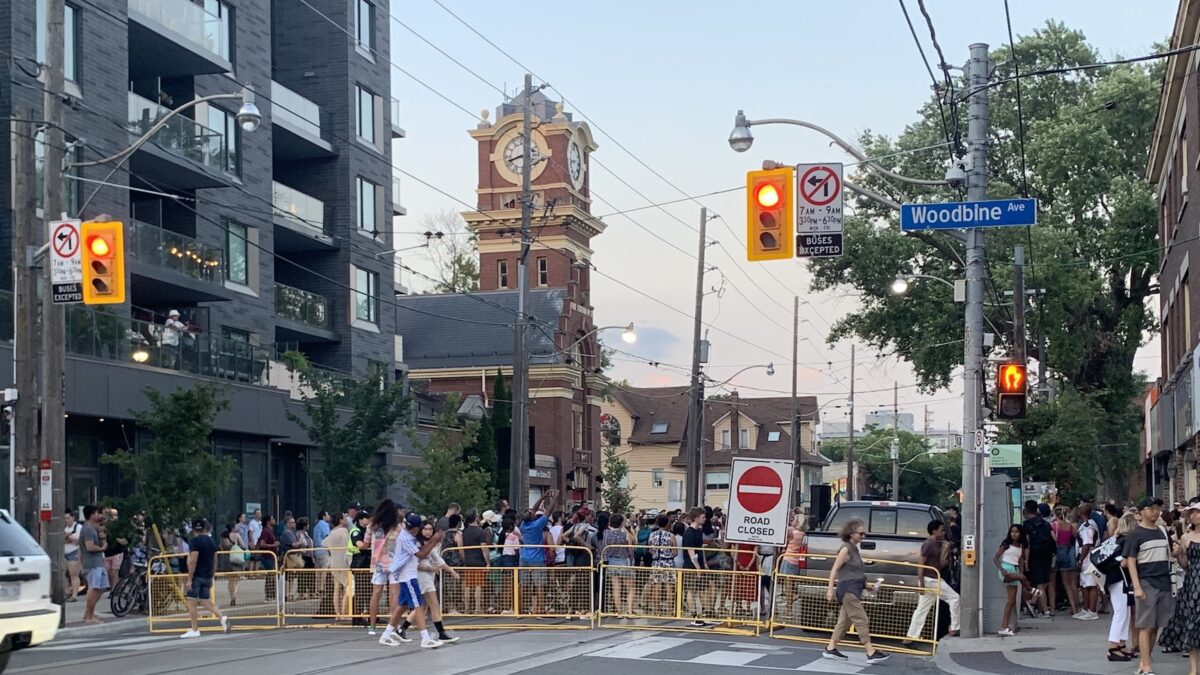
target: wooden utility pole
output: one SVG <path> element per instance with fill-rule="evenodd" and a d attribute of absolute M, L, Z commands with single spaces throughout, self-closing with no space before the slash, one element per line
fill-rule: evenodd
<path fill-rule="evenodd" d="M 14 287 L 14 381 L 18 396 L 12 407 L 12 462 L 14 515 L 30 533 L 38 533 L 37 504 L 38 495 L 37 404 L 37 349 L 35 325 L 36 280 L 30 268 L 33 232 L 36 218 L 34 144 L 37 125 L 30 122 L 34 114 L 29 107 L 14 109 L 16 119 L 12 124 L 12 143 L 14 163 L 14 235 L 12 252 Z"/>
<path fill-rule="evenodd" d="M 520 228 L 521 244 L 518 262 L 518 299 L 517 314 L 514 330 L 514 348 L 512 386 L 512 416 L 510 466 L 510 503 L 520 512 L 530 506 L 528 481 L 531 462 L 529 440 L 528 344 L 526 334 L 529 299 L 529 286 L 527 260 L 531 242 L 532 192 L 531 188 L 533 139 L 532 134 L 532 75 L 526 73 L 522 98 L 523 119 L 522 130 L 523 145 L 522 156 L 521 223 Z"/>

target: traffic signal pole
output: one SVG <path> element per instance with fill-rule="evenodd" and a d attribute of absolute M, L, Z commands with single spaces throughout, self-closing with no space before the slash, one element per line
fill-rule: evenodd
<path fill-rule="evenodd" d="M 966 292 L 963 397 L 964 410 L 962 468 L 963 503 L 962 508 L 962 534 L 964 538 L 972 537 L 977 551 L 982 552 L 981 510 L 983 477 L 981 455 L 975 452 L 975 434 L 980 428 L 981 389 L 983 378 L 983 306 L 985 271 L 984 232 L 977 227 L 966 231 Z M 987 132 L 989 119 L 987 86 L 990 64 L 988 44 L 976 43 L 970 46 L 970 57 L 967 67 L 967 81 L 970 92 L 968 118 L 968 146 L 971 163 L 967 175 L 967 201 L 986 200 L 988 144 Z M 960 634 L 964 637 L 980 637 L 982 625 L 982 555 L 977 555 L 975 565 L 962 565 L 961 577 Z"/>

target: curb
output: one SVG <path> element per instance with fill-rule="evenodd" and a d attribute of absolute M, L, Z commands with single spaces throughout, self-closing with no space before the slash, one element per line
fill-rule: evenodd
<path fill-rule="evenodd" d="M 137 631 L 144 631 L 148 633 L 148 620 L 144 617 L 133 617 L 135 618 L 110 619 L 99 625 L 79 624 L 73 624 L 58 629 L 54 639 L 90 637 L 103 637 Z"/>

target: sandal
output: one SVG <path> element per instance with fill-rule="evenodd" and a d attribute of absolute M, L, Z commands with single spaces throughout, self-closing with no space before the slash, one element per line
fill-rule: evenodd
<path fill-rule="evenodd" d="M 1131 656 L 1119 648 L 1109 648 L 1107 659 L 1111 662 L 1127 662 L 1131 660 Z"/>

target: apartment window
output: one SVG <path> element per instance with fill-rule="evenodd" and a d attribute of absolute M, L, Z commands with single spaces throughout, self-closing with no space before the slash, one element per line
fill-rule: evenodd
<path fill-rule="evenodd" d="M 208 139 L 207 156 L 207 164 L 221 169 L 231 174 L 239 175 L 238 156 L 238 128 L 235 116 L 216 106 L 210 105 L 207 108 L 207 128 L 216 133 Z"/>
<path fill-rule="evenodd" d="M 583 416 L 581 411 L 574 411 L 573 416 L 574 444 L 574 449 L 582 449 L 583 433 Z"/>
<path fill-rule="evenodd" d="M 498 285 L 499 288 L 508 288 L 509 283 L 508 268 L 507 260 L 499 260 L 497 263 Z"/>
<path fill-rule="evenodd" d="M 720 432 L 720 443 L 721 449 L 726 450 L 731 448 L 731 431 L 727 429 Z"/>
<path fill-rule="evenodd" d="M 1182 195 L 1186 198 L 1188 192 L 1189 172 L 1188 149 L 1188 141 L 1186 133 L 1186 126 L 1180 131 L 1180 154 L 1181 182 L 1180 186 Z"/>
<path fill-rule="evenodd" d="M 228 326 L 222 326 L 221 334 L 224 339 L 246 345 L 249 345 L 251 341 L 250 332 Z"/>
<path fill-rule="evenodd" d="M 357 45 L 361 48 L 369 51 L 374 47 L 373 34 L 373 5 L 367 0 L 356 0 L 356 37 Z"/>
<path fill-rule="evenodd" d="M 750 443 L 749 429 L 739 429 L 739 447 L 743 449 L 748 448 Z"/>
<path fill-rule="evenodd" d="M 776 442 L 780 440 L 781 436 L 781 432 L 777 431 L 769 431 L 768 434 L 768 439 L 767 437 L 768 442 Z"/>
<path fill-rule="evenodd" d="M 652 486 L 660 489 L 663 485 L 664 477 L 664 469 L 652 469 Z"/>
<path fill-rule="evenodd" d="M 711 490 L 729 489 L 730 485 L 730 475 L 728 471 L 722 472 L 706 472 L 705 477 L 706 489 Z"/>
<path fill-rule="evenodd" d="M 207 19 L 204 27 L 208 44 L 224 59 L 232 62 L 230 8 L 220 0 L 204 0 L 204 8 L 209 15 L 216 18 L 215 22 Z"/>
<path fill-rule="evenodd" d="M 548 285 L 548 261 L 546 257 L 539 257 L 537 260 L 537 265 L 538 285 L 543 287 Z"/>
<path fill-rule="evenodd" d="M 360 86 L 357 86 L 357 134 L 360 139 L 374 145 L 377 137 L 376 128 L 378 97 Z"/>
<path fill-rule="evenodd" d="M 667 433 L 669 424 L 668 422 L 653 422 L 650 434 L 663 434 Z"/>
<path fill-rule="evenodd" d="M 79 30 L 80 22 L 79 17 L 80 9 L 66 3 L 64 15 L 64 58 L 63 67 L 65 80 L 78 83 L 78 66 L 80 49 Z M 46 10 L 46 0 L 36 0 L 35 12 L 36 16 L 36 58 L 39 63 L 46 63 L 46 35 L 47 31 Z"/>
<path fill-rule="evenodd" d="M 378 324 L 378 307 L 379 277 L 378 273 L 354 267 L 354 289 L 353 293 L 354 309 L 354 316 L 355 320 Z"/>
<path fill-rule="evenodd" d="M 361 230 L 373 233 L 378 232 L 378 201 L 379 186 L 361 177 L 357 177 L 357 197 L 358 201 L 357 226 Z"/>
<path fill-rule="evenodd" d="M 226 231 L 225 253 L 226 261 L 226 273 L 229 281 L 243 285 L 248 285 L 249 278 L 248 271 L 248 251 L 247 226 L 232 222 L 226 222 Z"/>

